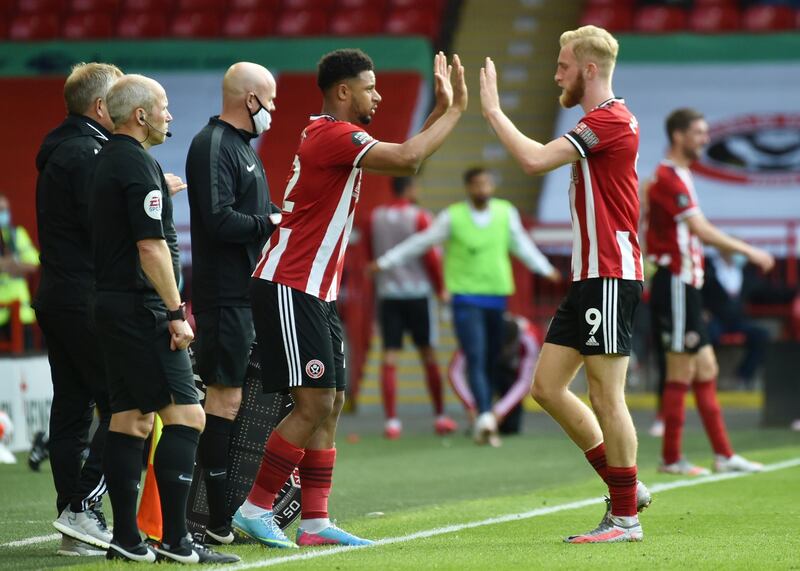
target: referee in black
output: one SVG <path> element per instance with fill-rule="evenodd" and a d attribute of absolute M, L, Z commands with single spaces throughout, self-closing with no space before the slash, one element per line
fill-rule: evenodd
<path fill-rule="evenodd" d="M 108 110 L 115 127 L 113 136 L 98 154 L 92 188 L 92 210 L 96 287 L 94 313 L 106 364 L 112 414 L 104 456 L 104 468 L 114 515 L 114 533 L 106 558 L 153 562 L 157 554 L 141 540 L 136 521 L 137 490 L 140 477 L 143 446 L 157 411 L 165 425 L 155 453 L 154 467 L 160 495 L 163 524 L 163 542 L 154 549 L 162 559 L 184 563 L 221 563 L 239 561 L 237 556 L 216 553 L 192 540 L 186 529 L 186 508 L 198 440 L 204 425 L 204 414 L 197 399 L 187 348 L 194 336 L 185 318 L 185 309 L 176 285 L 180 268 L 177 236 L 174 224 L 172 202 L 165 177 L 158 163 L 146 151 L 165 141 L 171 119 L 165 90 L 154 80 L 138 75 L 126 75 L 116 82 L 107 95 Z"/>
<path fill-rule="evenodd" d="M 111 414 L 102 357 L 88 311 L 94 278 L 89 219 L 89 186 L 97 153 L 110 138 L 113 127 L 106 104 L 106 93 L 122 73 L 116 66 L 102 63 L 81 63 L 73 67 L 64 85 L 64 98 L 68 114 L 61 124 L 45 137 L 36 159 L 38 172 L 36 199 L 38 233 L 41 249 L 42 276 L 34 302 L 38 322 L 46 338 L 53 388 L 49 433 L 50 463 L 57 495 L 56 502 L 58 518 L 53 525 L 64 534 L 58 555 L 84 555 L 103 554 L 92 547 L 106 549 L 111 538 L 100 505 L 106 486 L 102 470 L 102 454 Z M 82 467 L 80 458 L 87 446 L 89 430 L 96 404 L 100 422 L 89 445 L 89 454 Z"/>
<path fill-rule="evenodd" d="M 226 487 L 230 431 L 240 406 L 251 345 L 255 337 L 248 293 L 250 278 L 264 243 L 274 229 L 280 210 L 270 203 L 268 185 L 261 161 L 250 142 L 269 128 L 276 94 L 276 81 L 267 69 L 254 63 L 239 62 L 229 68 L 223 79 L 223 107 L 221 115 L 213 117 L 195 137 L 188 153 L 186 169 L 190 208 L 193 269 L 192 298 L 197 330 L 195 349 L 198 371 L 207 389 L 205 405 L 206 426 L 199 443 L 198 458 L 203 467 L 209 510 L 206 538 L 215 543 L 229 544 L 234 538 L 231 528 L 232 514 L 226 509 Z"/>

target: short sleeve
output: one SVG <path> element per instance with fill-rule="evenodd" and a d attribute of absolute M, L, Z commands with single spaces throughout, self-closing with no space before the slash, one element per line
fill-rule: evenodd
<path fill-rule="evenodd" d="M 575 146 L 582 158 L 601 152 L 612 146 L 622 138 L 635 133 L 631 125 L 624 122 L 617 116 L 605 110 L 596 110 L 583 117 L 574 128 L 563 136 Z"/>
<path fill-rule="evenodd" d="M 652 196 L 653 192 L 651 190 L 651 201 L 656 201 L 665 212 L 672 218 L 677 221 L 685 219 L 699 212 L 699 207 L 686 185 L 681 181 L 677 174 L 671 174 L 671 176 L 663 176 L 658 179 L 655 185 L 657 192 L 656 196 Z"/>
<path fill-rule="evenodd" d="M 361 159 L 373 146 L 379 142 L 362 129 L 355 125 L 347 123 L 336 123 L 330 130 L 326 142 L 324 152 L 328 166 L 359 166 Z"/>
<path fill-rule="evenodd" d="M 128 215 L 133 237 L 135 241 L 146 239 L 164 239 L 165 235 L 162 220 L 162 213 L 164 205 L 164 190 L 161 182 L 156 181 L 145 165 L 128 165 L 128 182 L 124 185 Z"/>

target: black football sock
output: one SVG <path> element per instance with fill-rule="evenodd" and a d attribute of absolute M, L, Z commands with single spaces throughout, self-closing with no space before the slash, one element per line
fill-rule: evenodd
<path fill-rule="evenodd" d="M 113 536 L 117 543 L 124 547 L 131 547 L 138 544 L 141 540 L 136 519 L 136 512 L 139 486 L 141 475 L 144 440 L 133 436 L 113 431 L 109 431 L 106 436 L 103 457 L 103 467 L 113 512 Z"/>
<path fill-rule="evenodd" d="M 186 508 L 192 480 L 195 457 L 200 434 L 196 429 L 182 425 L 167 425 L 163 429 L 154 457 L 154 469 L 160 497 L 163 527 L 163 542 L 170 545 L 175 545 L 188 533 L 186 523 Z"/>
<path fill-rule="evenodd" d="M 205 428 L 200 438 L 198 449 L 198 460 L 204 471 L 204 480 L 206 488 L 209 513 L 208 528 L 215 529 L 227 524 L 232 516 L 228 512 L 226 499 L 227 485 L 227 472 L 230 435 L 233 421 L 219 416 L 207 414 Z"/>

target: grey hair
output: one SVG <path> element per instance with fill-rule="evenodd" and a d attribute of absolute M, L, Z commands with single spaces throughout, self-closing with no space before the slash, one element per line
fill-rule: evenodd
<path fill-rule="evenodd" d="M 81 62 L 73 66 L 70 74 L 64 83 L 64 97 L 68 113 L 75 114 L 85 114 L 98 98 L 105 99 L 110 88 L 124 74 L 116 65 L 95 62 L 85 63 Z"/>
<path fill-rule="evenodd" d="M 159 93 L 157 89 L 158 83 L 146 76 L 135 74 L 128 74 L 115 83 L 109 91 L 106 99 L 109 115 L 116 128 L 127 122 L 136 108 L 143 108 L 149 112 L 155 107 Z"/>

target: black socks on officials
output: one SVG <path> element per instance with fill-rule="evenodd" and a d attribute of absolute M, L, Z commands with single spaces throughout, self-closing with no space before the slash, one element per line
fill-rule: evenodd
<path fill-rule="evenodd" d="M 188 533 L 186 522 L 186 509 L 191 484 L 195 458 L 200 434 L 196 429 L 182 425 L 168 425 L 163 428 L 161 437 L 157 446 L 154 459 L 154 469 L 160 497 L 163 526 L 163 542 L 169 545 L 175 545 Z M 116 525 L 116 509 L 115 511 L 115 527 Z"/>
<path fill-rule="evenodd" d="M 118 432 L 108 431 L 105 442 L 105 449 L 103 455 L 103 466 L 112 507 L 114 523 L 113 528 L 113 536 L 117 543 L 124 547 L 131 547 L 140 543 L 141 539 L 137 525 L 136 514 L 138 495 L 142 466 L 142 457 L 145 440 Z"/>
<path fill-rule="evenodd" d="M 200 438 L 200 443 L 198 449 L 198 460 L 204 471 L 204 479 L 206 487 L 209 510 L 208 528 L 213 530 L 228 524 L 232 514 L 228 513 L 226 500 L 227 482 L 227 472 L 230 434 L 234 421 L 207 413 L 205 428 Z"/>

